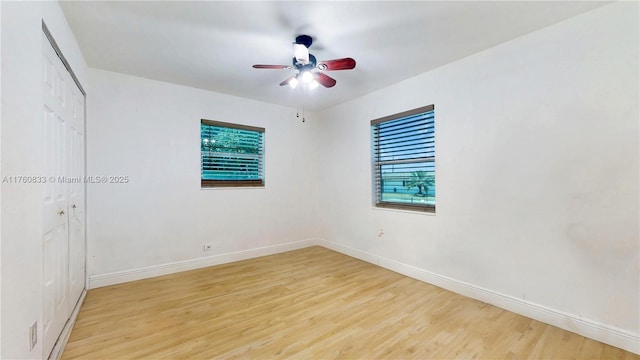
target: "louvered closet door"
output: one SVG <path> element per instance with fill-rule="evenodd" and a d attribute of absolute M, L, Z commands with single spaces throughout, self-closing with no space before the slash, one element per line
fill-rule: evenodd
<path fill-rule="evenodd" d="M 84 98 L 47 39 L 43 34 L 43 99 L 42 134 L 44 174 L 47 178 L 43 193 L 43 270 L 44 302 L 42 331 L 43 351 L 46 356 L 50 353 L 73 309 L 84 287 L 85 280 L 84 199 L 84 184 L 82 180 L 84 173 Z"/>

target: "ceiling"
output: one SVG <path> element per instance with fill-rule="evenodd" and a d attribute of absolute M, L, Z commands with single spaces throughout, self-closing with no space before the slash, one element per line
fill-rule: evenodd
<path fill-rule="evenodd" d="M 318 88 L 305 95 L 304 105 L 311 110 L 319 110 L 350 100 L 477 52 L 600 6 L 607 2 L 542 1 L 343 1 L 94 1 L 62 1 L 61 5 L 90 67 L 129 74 L 287 106 L 297 106 L 298 91 L 277 85 L 294 71 L 253 69 L 252 64 L 276 64 L 291 65 L 292 43 L 298 34 L 309 34 L 315 40 L 309 51 L 319 60 L 352 57 L 358 62 L 355 70 L 326 72 L 338 81 L 334 88 Z"/>

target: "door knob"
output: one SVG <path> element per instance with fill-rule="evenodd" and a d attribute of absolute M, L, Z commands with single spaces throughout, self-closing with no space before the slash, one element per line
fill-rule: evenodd
<path fill-rule="evenodd" d="M 63 216 L 65 214 L 64 210 L 60 210 L 58 214 L 61 216 Z"/>
<path fill-rule="evenodd" d="M 73 209 L 76 209 L 76 205 L 74 203 L 72 206 Z"/>

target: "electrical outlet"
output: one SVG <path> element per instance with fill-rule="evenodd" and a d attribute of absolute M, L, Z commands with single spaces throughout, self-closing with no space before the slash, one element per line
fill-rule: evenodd
<path fill-rule="evenodd" d="M 30 350 L 33 350 L 35 347 L 37 343 L 37 337 L 38 333 L 37 328 L 37 322 L 36 320 L 29 328 L 29 334 L 30 346 Z"/>
<path fill-rule="evenodd" d="M 212 248 L 212 244 L 204 244 L 203 249 L 203 251 L 210 251 Z"/>
<path fill-rule="evenodd" d="M 378 233 L 378 237 L 382 237 L 384 234 L 384 229 L 381 228 Z"/>

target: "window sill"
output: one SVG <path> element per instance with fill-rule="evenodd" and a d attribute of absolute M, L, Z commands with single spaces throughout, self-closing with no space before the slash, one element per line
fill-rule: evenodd
<path fill-rule="evenodd" d="M 415 210 L 401 209 L 389 207 L 380 207 L 373 205 L 372 210 L 397 212 L 413 214 L 415 215 L 419 215 L 436 216 L 436 212 L 435 211 L 431 212 L 427 211 Z"/>
<path fill-rule="evenodd" d="M 227 190 L 246 189 L 265 189 L 265 186 L 235 186 L 231 187 L 202 187 L 199 189 L 204 190 Z"/>

